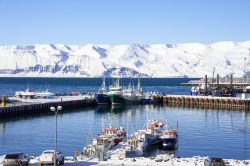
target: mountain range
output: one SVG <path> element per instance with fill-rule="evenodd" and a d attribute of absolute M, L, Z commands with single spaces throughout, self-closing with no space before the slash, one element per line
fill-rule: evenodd
<path fill-rule="evenodd" d="M 249 73 L 249 64 L 248 60 L 250 57 L 250 41 L 240 42 L 224 41 L 210 44 L 193 43 L 177 44 L 160 44 L 148 45 L 139 43 L 127 45 L 93 45 L 95 44 L 79 45 L 49 44 L 20 45 L 0 46 L 0 77 L 12 77 L 16 76 L 25 77 L 114 77 L 198 77 L 202 77 L 206 74 L 212 77 L 213 70 L 222 76 L 227 76 L 232 74 L 237 78 Z"/>

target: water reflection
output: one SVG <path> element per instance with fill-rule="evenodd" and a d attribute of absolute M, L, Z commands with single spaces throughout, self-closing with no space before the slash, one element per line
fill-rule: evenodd
<path fill-rule="evenodd" d="M 176 122 L 179 121 L 179 130 L 178 155 L 182 157 L 188 157 L 196 155 L 209 156 L 214 156 L 226 158 L 247 159 L 250 152 L 250 133 L 249 129 L 250 121 L 249 122 L 250 112 L 244 111 L 213 110 L 205 109 L 179 108 L 175 108 L 160 106 L 146 105 L 143 106 L 107 107 L 97 107 L 73 110 L 65 110 L 58 117 L 58 147 L 67 155 L 72 155 L 74 148 L 82 149 L 82 147 L 88 143 L 88 136 L 96 137 L 103 127 L 107 127 L 110 122 L 116 127 L 122 126 L 131 134 L 137 130 L 144 128 L 146 124 L 147 119 L 163 119 L 170 126 L 176 126 Z M 44 150 L 54 148 L 54 114 L 49 113 L 47 114 L 35 115 L 15 118 L 1 119 L 0 134 L 0 154 L 11 152 L 18 151 L 34 155 L 38 155 Z M 152 154 L 168 152 L 157 149 Z"/>

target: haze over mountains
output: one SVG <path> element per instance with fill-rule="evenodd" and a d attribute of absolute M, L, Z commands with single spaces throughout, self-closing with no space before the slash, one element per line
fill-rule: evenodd
<path fill-rule="evenodd" d="M 36 76 L 43 77 L 131 77 L 201 77 L 207 74 L 211 76 L 215 66 L 215 72 L 223 76 L 234 74 L 235 78 L 248 74 L 249 64 L 248 60 L 250 57 L 250 41 L 240 42 L 229 42 L 219 42 L 207 45 L 197 43 L 175 44 L 163 44 L 147 45 L 141 44 L 119 45 L 94 45 L 90 44 L 86 45 L 40 44 L 21 46 L 17 45 L 5 46 L 0 46 L 0 76 L 23 76 L 32 77 Z"/>

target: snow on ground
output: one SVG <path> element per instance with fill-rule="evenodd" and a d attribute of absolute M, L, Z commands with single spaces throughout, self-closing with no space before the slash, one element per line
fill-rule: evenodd
<path fill-rule="evenodd" d="M 159 156 L 152 158 L 136 157 L 138 158 L 126 158 L 121 160 L 117 159 L 110 159 L 106 161 L 100 161 L 100 162 L 95 159 L 87 159 L 75 161 L 74 162 L 73 157 L 66 157 L 68 160 L 65 161 L 65 166 L 88 166 L 92 165 L 105 166 L 113 165 L 111 166 L 117 166 L 121 165 L 126 166 L 204 166 L 204 162 L 207 157 L 193 156 L 195 157 L 187 158 L 173 158 L 169 156 L 159 155 Z M 228 159 L 224 159 L 226 166 L 245 166 L 250 165 L 250 160 L 242 160 Z M 30 160 L 30 165 L 34 166 L 37 165 L 37 161 L 38 157 L 35 158 Z M 0 156 L 0 166 L 2 166 L 2 163 L 4 156 Z"/>
<path fill-rule="evenodd" d="M 109 165 L 117 165 L 136 166 L 147 166 L 145 165 L 152 166 L 204 166 L 204 162 L 207 157 L 201 157 L 197 156 L 190 158 L 167 158 L 163 156 L 162 157 L 158 157 L 158 159 L 154 158 L 143 158 L 145 157 L 129 159 L 128 158 L 121 160 L 110 160 L 102 162 L 99 162 L 98 165 L 106 166 Z M 227 166 L 243 166 L 250 165 L 250 160 L 241 160 L 225 159 L 224 161 L 226 165 Z"/>
<path fill-rule="evenodd" d="M 5 155 L 1 155 L 3 156 L 0 156 L 0 166 L 1 166 L 4 159 Z"/>
<path fill-rule="evenodd" d="M 136 77 L 139 73 L 143 76 L 158 77 L 181 77 L 185 76 L 194 77 L 201 77 L 206 74 L 211 75 L 215 66 L 215 72 L 223 76 L 234 74 L 235 77 L 239 77 L 245 74 L 244 65 L 246 61 L 246 71 L 250 70 L 249 62 L 250 54 L 250 41 L 240 42 L 235 42 L 227 41 L 225 42 L 219 42 L 206 45 L 198 43 L 174 44 L 162 44 L 148 45 L 144 44 L 116 45 L 112 46 L 106 45 L 95 45 L 89 44 L 81 46 L 74 45 L 52 44 L 40 44 L 25 46 L 14 45 L 10 46 L 0 46 L 0 59 L 5 59 L 0 62 L 0 76 L 27 76 L 32 77 L 36 76 L 45 77 L 97 77 L 104 76 L 108 77 L 112 76 L 121 77 Z"/>

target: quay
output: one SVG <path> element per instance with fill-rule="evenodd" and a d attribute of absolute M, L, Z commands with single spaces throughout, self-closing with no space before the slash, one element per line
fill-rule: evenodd
<path fill-rule="evenodd" d="M 64 96 L 54 99 L 26 99 L 4 107 L 0 107 L 0 118 L 20 116 L 23 115 L 39 114 L 46 113 L 50 112 L 50 107 L 55 107 L 59 106 L 59 105 L 63 107 L 62 111 L 69 111 L 73 109 L 78 108 L 95 107 L 97 104 L 93 98 L 87 98 L 79 96 Z M 165 105 L 171 107 L 181 107 L 194 108 L 215 109 L 241 110 L 250 110 L 250 99 L 244 99 L 237 97 L 225 97 L 203 96 L 177 95 L 159 94 L 152 96 L 155 102 L 152 104 L 160 104 Z"/>
<path fill-rule="evenodd" d="M 0 107 L 0 118 L 11 117 L 19 116 L 23 115 L 40 114 L 48 112 L 50 112 L 50 107 L 55 107 L 59 106 L 59 105 L 63 107 L 62 111 L 66 111 L 71 110 L 77 108 L 83 108 L 87 107 L 96 106 L 96 104 L 94 100 L 93 99 L 79 96 L 61 96 L 54 99 L 31 99 L 21 100 L 17 102 L 15 97 L 15 102 L 8 104 L 4 107 Z"/>
<path fill-rule="evenodd" d="M 161 100 L 161 102 L 164 106 L 165 105 L 172 107 L 180 107 L 195 108 L 214 109 L 219 109 L 238 110 L 250 110 L 250 100 L 246 99 L 242 99 L 237 97 L 224 97 L 204 96 L 199 96 L 181 95 L 167 95 L 159 97 L 158 96 L 158 100 Z"/>

